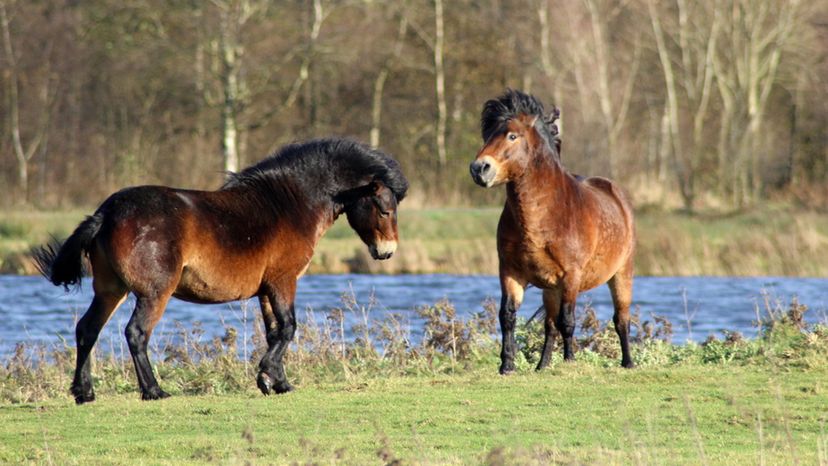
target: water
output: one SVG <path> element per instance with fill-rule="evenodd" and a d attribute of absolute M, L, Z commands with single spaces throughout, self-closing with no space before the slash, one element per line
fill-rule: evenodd
<path fill-rule="evenodd" d="M 738 331 L 749 337 L 755 335 L 756 305 L 764 312 L 763 290 L 786 305 L 794 295 L 811 308 L 805 316 L 809 322 L 828 322 L 828 279 L 763 277 L 745 278 L 721 277 L 638 277 L 635 282 L 633 307 L 639 307 L 642 320 L 652 320 L 653 314 L 667 317 L 673 324 L 674 342 L 701 341 L 711 334 L 721 336 L 723 330 Z M 498 278 L 491 276 L 421 275 L 383 276 L 378 275 L 315 275 L 302 278 L 299 283 L 296 304 L 299 323 L 308 317 L 305 311 L 310 306 L 316 313 L 317 322 L 323 318 L 321 313 L 342 305 L 342 295 L 352 291 L 361 305 L 368 306 L 373 292 L 376 303 L 371 306 L 371 316 L 377 317 L 388 311 L 405 315 L 415 342 L 421 337 L 422 323 L 414 311 L 417 306 L 431 304 L 446 297 L 456 306 L 459 315 L 464 317 L 481 310 L 484 299 L 490 297 L 499 301 Z M 91 301 L 91 283 L 87 279 L 80 293 L 65 293 L 42 278 L 0 275 L 0 360 L 10 354 L 16 343 L 53 344 L 64 340 L 74 346 L 74 325 Z M 258 306 L 257 300 L 216 305 L 198 305 L 172 299 L 154 334 L 154 341 L 177 333 L 177 323 L 187 329 L 200 322 L 207 338 L 224 335 L 224 324 L 235 327 L 241 336 L 252 334 Z M 105 351 L 125 351 L 123 330 L 134 306 L 134 299 L 130 297 L 119 309 L 102 333 L 99 342 Z M 611 297 L 606 285 L 581 295 L 579 304 L 590 302 L 602 321 L 612 317 Z M 528 289 L 519 315 L 529 318 L 541 303 L 539 289 Z M 360 313 L 346 313 L 346 330 L 363 319 Z M 579 319 L 583 309 L 579 306 Z"/>

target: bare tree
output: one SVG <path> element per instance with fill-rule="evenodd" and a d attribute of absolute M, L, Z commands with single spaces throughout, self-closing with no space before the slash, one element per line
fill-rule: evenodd
<path fill-rule="evenodd" d="M 720 165 L 720 180 L 729 180 L 734 203 L 739 206 L 750 203 L 757 198 L 762 189 L 761 160 L 767 140 L 762 131 L 769 97 L 774 86 L 778 81 L 778 70 L 783 55 L 789 52 L 793 35 L 803 30 L 801 1 L 797 0 L 771 0 L 760 2 L 745 0 L 733 0 L 719 4 L 723 16 L 724 40 L 712 57 L 719 93 L 723 101 L 722 125 L 719 137 Z"/>
<path fill-rule="evenodd" d="M 246 26 L 254 19 L 262 18 L 268 7 L 269 2 L 262 0 L 211 0 L 218 11 L 219 23 L 218 47 L 215 51 L 219 59 L 218 77 L 221 85 L 219 103 L 221 110 L 222 131 L 221 144 L 225 171 L 238 171 L 241 151 L 247 132 L 264 127 L 279 113 L 295 104 L 305 88 L 310 97 L 306 98 L 311 121 L 315 114 L 315 97 L 307 85 L 310 80 L 312 63 L 316 56 L 317 44 L 323 23 L 327 15 L 322 0 L 314 0 L 309 3 L 310 18 L 306 38 L 300 46 L 294 47 L 284 56 L 274 62 L 270 69 L 272 76 L 251 85 L 245 77 L 248 73 L 243 73 L 243 58 L 247 50 L 243 40 Z M 298 70 L 285 95 L 279 103 L 268 105 L 266 111 L 257 113 L 249 110 L 251 100 L 279 81 L 278 77 L 283 77 L 282 65 L 297 55 L 301 57 Z M 206 97 L 209 105 L 211 101 L 209 93 Z"/>
<path fill-rule="evenodd" d="M 263 5 L 249 0 L 212 0 L 219 11 L 220 24 L 219 56 L 221 61 L 222 107 L 222 137 L 221 141 L 224 164 L 224 169 L 229 172 L 236 172 L 239 168 L 239 133 L 238 116 L 244 103 L 242 95 L 244 84 L 240 75 L 242 66 L 241 57 L 244 53 L 241 37 L 245 24 L 260 10 Z"/>
<path fill-rule="evenodd" d="M 398 60 L 402 52 L 405 37 L 408 30 L 408 21 L 407 16 L 404 12 L 400 12 L 399 19 L 397 37 L 392 51 L 385 60 L 374 82 L 372 104 L 372 124 L 370 132 L 370 144 L 374 147 L 378 147 L 380 143 L 380 139 L 382 108 L 382 101 L 385 83 L 392 68 L 396 60 Z"/>
<path fill-rule="evenodd" d="M 17 162 L 17 175 L 24 202 L 28 202 L 29 190 L 29 164 L 33 157 L 38 153 L 38 149 L 46 146 L 48 138 L 52 112 L 56 99 L 58 87 L 57 77 L 51 70 L 51 42 L 47 42 L 40 58 L 43 64 L 41 83 L 37 90 L 39 113 L 28 143 L 24 142 L 21 128 L 20 69 L 16 53 L 10 26 L 11 20 L 7 8 L 7 1 L 3 0 L 0 4 L 0 26 L 2 34 L 3 48 L 7 64 L 8 84 L 8 123 L 11 134 L 13 151 Z"/>
<path fill-rule="evenodd" d="M 304 42 L 292 48 L 268 70 L 269 77 L 261 86 L 265 88 L 274 81 L 278 82 L 279 78 L 283 78 L 286 73 L 282 65 L 294 59 L 297 55 L 301 57 L 298 70 L 289 87 L 285 96 L 276 104 L 268 103 L 268 110 L 257 115 L 250 115 L 249 123 L 245 125 L 245 130 L 253 130 L 262 128 L 269 124 L 272 119 L 282 112 L 292 107 L 299 101 L 303 89 L 310 95 L 309 110 L 309 120 L 314 121 L 315 106 L 314 93 L 307 89 L 312 73 L 312 66 L 317 57 L 318 44 L 323 24 L 330 14 L 331 9 L 326 9 L 321 0 L 313 0 L 310 4 L 310 17 Z M 266 152 L 271 152 L 274 147 L 270 147 Z"/>
<path fill-rule="evenodd" d="M 609 161 L 609 176 L 614 177 L 618 174 L 619 154 L 619 135 L 624 126 L 640 61 L 640 44 L 638 36 L 634 38 L 633 58 L 627 66 L 627 75 L 622 85 L 623 89 L 619 100 L 612 98 L 617 94 L 610 89 L 610 72 L 613 65 L 611 61 L 610 46 L 606 33 L 611 17 L 618 14 L 617 8 L 607 14 L 597 0 L 585 0 L 589 13 L 592 33 L 593 51 L 592 61 L 596 65 L 598 74 L 598 97 L 607 139 L 607 149 Z"/>
<path fill-rule="evenodd" d="M 436 128 L 436 142 L 438 154 L 438 160 L 441 166 L 445 165 L 447 157 L 446 152 L 446 130 L 447 110 L 445 92 L 445 75 L 443 59 L 444 35 L 443 3 L 442 0 L 434 0 L 435 32 L 434 48 L 435 82 L 438 114 Z"/>
<path fill-rule="evenodd" d="M 541 69 L 547 81 L 552 87 L 556 105 L 560 105 L 561 97 L 560 93 L 561 89 L 559 82 L 565 75 L 560 69 L 556 69 L 552 64 L 550 42 L 549 8 L 549 4 L 548 0 L 539 0 L 538 5 L 537 12 L 540 29 L 540 49 Z M 563 135 L 563 120 L 559 120 L 557 124 L 559 132 Z"/>
<path fill-rule="evenodd" d="M 324 134 L 360 135 L 396 155 L 404 165 L 421 167 L 410 175 L 412 181 L 459 202 L 493 202 L 493 195 L 459 182 L 464 172 L 444 169 L 453 163 L 448 154 L 468 153 L 478 148 L 479 105 L 506 87 L 520 87 L 563 109 L 566 120 L 567 166 L 578 172 L 612 175 L 645 201 L 669 203 L 675 193 L 686 208 L 701 208 L 711 192 L 733 205 L 755 202 L 773 190 L 792 191 L 812 205 L 820 202 L 828 163 L 826 64 L 828 4 L 801 0 L 630 0 L 412 1 L 398 2 L 309 0 L 305 2 L 273 2 L 266 0 L 217 0 L 189 2 L 95 0 L 87 2 L 0 0 L 0 183 L 14 188 L 0 200 L 5 205 L 36 196 L 44 206 L 92 202 L 105 192 L 132 183 L 175 183 L 203 187 L 213 184 L 219 169 L 238 170 L 251 154 L 266 154 L 288 141 Z"/>
<path fill-rule="evenodd" d="M 549 47 L 545 43 L 546 29 L 552 29 L 558 36 L 556 41 L 567 45 L 557 48 L 565 75 L 559 78 L 573 89 L 573 98 L 577 98 L 577 105 L 572 105 L 575 112 L 564 110 L 570 116 L 580 115 L 580 134 L 574 138 L 580 147 L 585 159 L 590 161 L 589 171 L 599 170 L 612 177 L 618 177 L 621 164 L 621 132 L 625 127 L 641 60 L 641 49 L 639 35 L 629 17 L 632 13 L 628 5 L 599 0 L 584 0 L 580 2 L 562 2 L 557 4 L 559 21 L 554 29 L 546 25 L 549 20 L 543 4 L 538 11 L 541 28 L 541 64 L 547 71 L 551 65 L 542 55 L 550 56 L 542 50 Z M 630 35 L 620 34 L 610 35 L 610 31 L 630 31 Z"/>
<path fill-rule="evenodd" d="M 665 120 L 667 146 L 672 154 L 672 163 L 685 210 L 693 211 L 696 194 L 696 181 L 703 157 L 705 139 L 703 132 L 710 101 L 713 78 L 713 59 L 721 26 L 721 17 L 718 10 L 707 8 L 701 3 L 695 3 L 691 12 L 686 0 L 676 0 L 674 5 L 668 5 L 668 12 L 659 11 L 658 7 L 665 7 L 663 1 L 658 5 L 652 0 L 648 0 L 648 9 L 664 80 L 666 93 Z M 692 118 L 692 132 L 688 142 L 681 132 L 682 118 Z M 674 6 L 677 16 L 672 27 L 665 31 L 662 25 L 662 18 L 670 18 Z M 691 14 L 696 21 L 690 21 Z M 670 43 L 679 45 L 671 47 Z"/>

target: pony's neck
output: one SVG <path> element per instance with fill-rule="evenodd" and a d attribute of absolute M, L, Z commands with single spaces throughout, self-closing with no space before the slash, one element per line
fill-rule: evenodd
<path fill-rule="evenodd" d="M 243 197 L 245 209 L 237 211 L 237 215 L 250 217 L 250 209 L 255 210 L 255 220 L 263 230 L 271 229 L 278 224 L 292 224 L 298 231 L 315 232 L 307 238 L 314 245 L 344 211 L 346 204 L 341 201 L 345 198 L 344 194 L 368 183 L 370 176 L 351 177 L 342 176 L 343 168 L 332 156 L 330 160 L 309 164 L 297 164 L 269 174 L 257 180 L 252 184 L 233 186 L 221 191 Z"/>
<path fill-rule="evenodd" d="M 296 166 L 281 175 L 284 184 L 293 186 L 296 191 L 295 198 L 304 200 L 305 208 L 317 213 L 316 229 L 317 233 L 316 240 L 320 238 L 344 212 L 348 204 L 364 194 L 362 192 L 374 177 L 374 173 L 367 173 L 356 175 L 348 165 L 346 160 L 334 153 L 320 163 Z"/>
<path fill-rule="evenodd" d="M 530 226 L 535 222 L 540 221 L 544 216 L 538 214 L 538 210 L 554 206 L 562 209 L 566 208 L 567 191 L 572 189 L 572 177 L 561 164 L 558 154 L 548 148 L 546 144 L 542 144 L 535 151 L 524 172 L 521 176 L 509 182 L 506 187 L 507 194 L 506 207 L 511 209 L 516 219 L 523 225 Z"/>

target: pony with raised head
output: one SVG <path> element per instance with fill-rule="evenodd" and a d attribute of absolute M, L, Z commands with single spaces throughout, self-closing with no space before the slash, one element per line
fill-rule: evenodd
<path fill-rule="evenodd" d="M 545 342 L 537 370 L 549 365 L 556 327 L 562 336 L 565 361 L 574 359 L 574 340 L 576 299 L 581 292 L 608 282 L 614 305 L 614 325 L 620 340 L 623 367 L 633 367 L 629 349 L 629 308 L 632 295 L 635 236 L 632 208 L 625 195 L 613 181 L 598 177 L 582 178 L 568 172 L 562 165 L 560 154 L 560 138 L 554 121 L 558 116 L 557 108 L 545 116 L 543 104 L 536 98 L 519 91 L 509 90 L 502 97 L 485 102 L 481 119 L 483 145 L 470 166 L 471 176 L 477 184 L 487 188 L 505 184 L 507 197 L 497 230 L 497 246 L 502 297 L 499 315 L 502 337 L 500 374 L 513 372 L 516 347 L 514 335 L 516 313 L 521 304 L 525 288 L 530 284 L 542 289 L 545 312 Z"/>
<path fill-rule="evenodd" d="M 237 174 L 231 174 L 223 187 L 215 191 L 197 191 L 158 186 L 143 186 L 124 189 L 107 198 L 92 216 L 87 217 L 63 244 L 52 244 L 34 252 L 40 270 L 54 285 L 79 286 L 84 271 L 83 256 L 88 257 L 93 279 L 94 300 L 76 326 L 77 360 L 71 391 L 78 405 L 95 399 L 88 358 L 102 328 L 130 291 L 138 301 L 125 330 L 143 400 L 169 397 L 158 385 L 147 354 L 148 341 L 171 296 L 194 303 L 219 303 L 258 296 L 264 322 L 268 348 L 260 363 L 257 384 L 263 394 L 291 391 L 281 360 L 297 328 L 294 305 L 297 281 L 307 268 L 318 240 L 342 213 L 376 259 L 388 259 L 395 251 L 398 239 L 397 206 L 407 193 L 408 184 L 397 162 L 387 155 L 350 140 L 330 139 L 290 145 Z"/>

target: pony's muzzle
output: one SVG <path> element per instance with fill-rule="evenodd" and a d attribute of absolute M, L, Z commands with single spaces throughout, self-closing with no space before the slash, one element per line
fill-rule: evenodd
<path fill-rule="evenodd" d="M 397 247 L 397 242 L 393 241 L 380 240 L 376 244 L 369 246 L 369 250 L 374 260 L 382 260 L 389 259 L 394 253 Z"/>
<path fill-rule="evenodd" d="M 484 158 L 473 161 L 470 166 L 470 172 L 475 183 L 483 187 L 491 187 L 493 184 L 496 176 L 497 170 L 491 161 L 490 163 L 491 157 L 482 157 Z"/>

